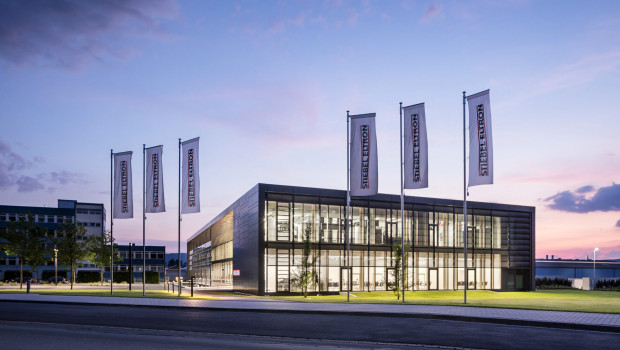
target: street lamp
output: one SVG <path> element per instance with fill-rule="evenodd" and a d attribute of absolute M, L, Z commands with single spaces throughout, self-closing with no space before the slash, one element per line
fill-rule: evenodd
<path fill-rule="evenodd" d="M 55 272 L 55 284 L 57 287 L 57 257 L 58 249 L 54 248 L 54 256 Z"/>
<path fill-rule="evenodd" d="M 130 273 L 129 280 L 129 291 L 133 290 L 132 289 L 133 272 L 132 259 L 132 247 L 136 245 L 133 243 L 129 243 L 129 269 Z"/>
<path fill-rule="evenodd" d="M 597 279 L 596 278 L 596 269 L 595 271 L 596 265 L 596 252 L 600 249 L 598 248 L 594 248 L 594 252 L 593 269 L 593 280 Z M 594 283 L 596 283 L 595 280 Z"/>

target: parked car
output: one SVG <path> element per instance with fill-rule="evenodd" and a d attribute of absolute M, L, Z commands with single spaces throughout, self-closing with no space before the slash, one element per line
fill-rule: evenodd
<path fill-rule="evenodd" d="M 11 282 L 15 282 L 19 283 L 20 281 L 20 277 L 16 277 L 12 279 L 11 278 Z M 24 283 L 27 282 L 32 282 L 32 277 L 24 277 Z"/>
<path fill-rule="evenodd" d="M 66 278 L 62 276 L 58 276 L 57 279 L 58 283 L 67 283 L 67 279 Z M 55 281 L 55 277 L 53 276 L 43 280 L 47 283 L 54 283 Z"/>

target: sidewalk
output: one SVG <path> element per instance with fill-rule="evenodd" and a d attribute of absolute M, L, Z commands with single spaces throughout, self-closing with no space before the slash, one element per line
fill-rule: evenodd
<path fill-rule="evenodd" d="M 620 333 L 620 314 L 585 313 L 491 308 L 448 306 L 414 305 L 358 304 L 330 303 L 311 303 L 271 300 L 246 297 L 214 296 L 218 299 L 203 300 L 107 297 L 74 296 L 27 294 L 0 294 L 0 301 L 81 304 L 176 308 L 193 308 L 221 311 L 273 312 L 288 313 L 339 314 L 380 317 L 398 317 L 425 318 L 518 325 L 599 331 Z"/>

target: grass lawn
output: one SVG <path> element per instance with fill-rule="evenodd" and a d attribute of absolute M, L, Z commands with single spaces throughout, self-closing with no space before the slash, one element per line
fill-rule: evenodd
<path fill-rule="evenodd" d="M 467 306 L 527 309 L 586 312 L 611 313 L 620 313 L 620 292 L 610 291 L 585 291 L 569 289 L 562 289 L 558 290 L 539 290 L 535 292 L 507 292 L 477 291 L 467 291 Z M 463 302 L 463 291 L 417 291 L 415 292 L 407 292 L 405 299 L 408 304 L 465 306 Z M 353 303 L 370 303 L 403 304 L 397 300 L 393 292 L 352 292 L 350 300 Z M 346 294 L 344 295 L 310 296 L 306 299 L 301 296 L 280 296 L 270 297 L 273 299 L 306 302 L 322 302 L 341 303 L 346 302 Z"/>
<path fill-rule="evenodd" d="M 217 297 L 201 294 L 195 292 L 193 297 L 190 296 L 190 292 L 185 289 L 180 297 L 175 293 L 162 290 L 146 290 L 144 297 L 142 294 L 142 288 L 135 288 L 131 291 L 127 290 L 127 286 L 119 288 L 114 287 L 113 295 L 110 295 L 110 287 L 92 287 L 84 288 L 80 286 L 74 286 L 73 290 L 65 286 L 58 288 L 51 287 L 45 288 L 38 288 L 34 285 L 31 289 L 31 294 L 50 295 L 90 296 L 107 297 L 116 297 L 155 298 L 184 299 L 217 299 Z M 0 287 L 0 293 L 4 294 L 9 293 L 13 294 L 18 293 L 26 293 L 26 288 L 21 289 L 17 288 L 4 288 Z"/>

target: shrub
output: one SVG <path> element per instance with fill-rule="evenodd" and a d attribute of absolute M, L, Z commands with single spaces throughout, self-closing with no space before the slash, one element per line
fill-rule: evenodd
<path fill-rule="evenodd" d="M 132 274 L 128 271 L 114 271 L 113 275 L 113 279 L 114 283 L 121 283 L 123 282 L 128 283 L 130 278 Z"/>
<path fill-rule="evenodd" d="M 596 284 L 595 289 L 608 290 L 620 290 L 620 279 L 605 279 L 603 280 L 598 280 Z"/>
<path fill-rule="evenodd" d="M 160 276 L 159 272 L 153 271 L 146 271 L 145 279 L 145 283 L 152 284 L 158 284 L 160 281 Z"/>
<path fill-rule="evenodd" d="M 83 271 L 81 270 L 77 272 L 76 282 L 80 283 L 84 283 L 99 282 L 100 280 L 100 271 Z"/>
<path fill-rule="evenodd" d="M 540 289 L 555 289 L 568 288 L 572 287 L 572 283 L 569 279 L 561 277 L 556 277 L 550 278 L 545 277 L 541 278 L 535 278 L 536 287 Z"/>

